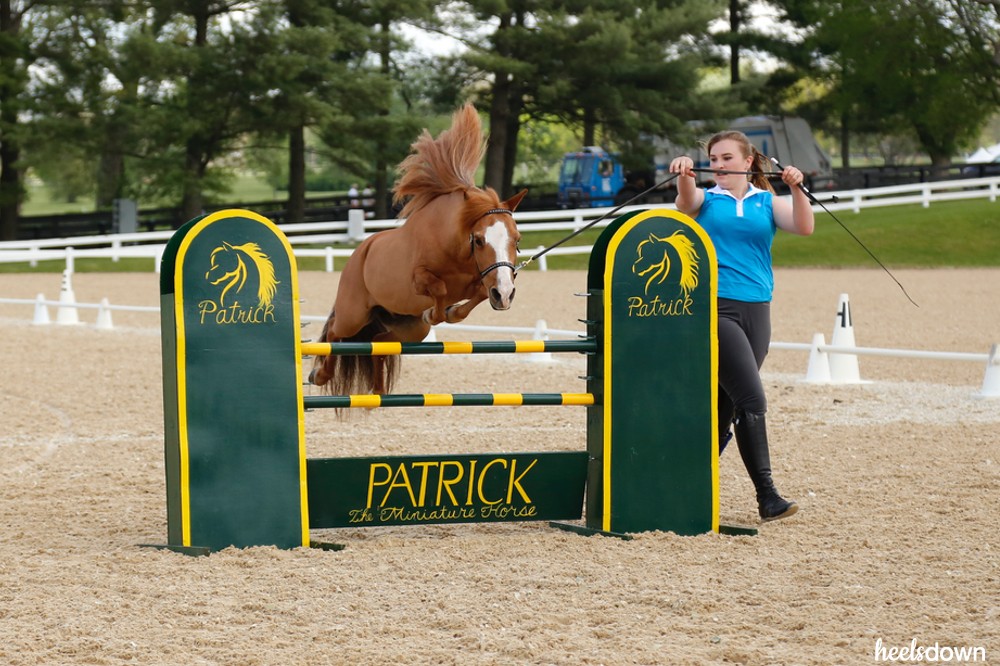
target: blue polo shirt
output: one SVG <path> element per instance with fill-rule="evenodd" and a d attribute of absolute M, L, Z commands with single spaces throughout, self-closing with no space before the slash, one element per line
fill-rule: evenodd
<path fill-rule="evenodd" d="M 776 230 L 772 208 L 773 194 L 750 185 L 743 200 L 737 200 L 729 191 L 717 186 L 705 190 L 705 197 L 696 219 L 709 235 L 715 247 L 718 263 L 718 297 L 748 302 L 769 302 L 772 297 L 774 283 L 771 258 L 771 246 Z"/>

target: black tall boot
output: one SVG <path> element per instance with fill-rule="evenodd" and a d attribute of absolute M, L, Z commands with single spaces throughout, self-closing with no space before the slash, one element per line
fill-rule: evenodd
<path fill-rule="evenodd" d="M 783 499 L 778 493 L 772 481 L 766 425 L 764 414 L 740 412 L 735 423 L 737 444 L 742 458 L 749 475 L 755 487 L 759 514 L 763 521 L 770 521 L 791 516 L 798 510 L 797 504 Z"/>

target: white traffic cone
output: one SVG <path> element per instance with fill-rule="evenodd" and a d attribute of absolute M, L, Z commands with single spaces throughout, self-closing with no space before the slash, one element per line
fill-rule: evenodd
<path fill-rule="evenodd" d="M 75 296 L 71 284 L 70 270 L 64 270 L 62 286 L 59 299 L 60 304 L 57 311 L 56 323 L 62 325 L 74 325 L 80 323 L 76 304 Z"/>
<path fill-rule="evenodd" d="M 844 384 L 861 383 L 858 361 L 856 354 L 850 353 L 838 353 L 830 351 L 829 355 L 830 377 L 830 382 Z M 856 345 L 848 295 L 842 293 L 839 298 L 838 310 L 831 342 L 832 347 L 855 347 Z"/>
<path fill-rule="evenodd" d="M 49 325 L 51 322 L 48 310 L 45 302 L 45 298 L 43 294 L 40 293 L 37 295 L 34 313 L 33 325 Z"/>
<path fill-rule="evenodd" d="M 547 324 L 545 320 L 541 319 L 536 321 L 535 329 L 532 340 L 539 340 L 543 341 L 548 340 L 548 336 L 546 332 L 547 328 Z M 536 362 L 552 362 L 552 356 L 551 352 L 533 352 L 529 354 L 529 360 Z"/>
<path fill-rule="evenodd" d="M 993 344 L 991 348 L 987 362 L 987 366 L 982 387 L 975 397 L 988 398 L 1000 398 L 1000 344 Z"/>
<path fill-rule="evenodd" d="M 829 358 L 827 352 L 820 349 L 821 346 L 825 346 L 825 336 L 821 333 L 815 333 L 812 342 L 805 381 L 806 383 L 825 384 L 831 382 L 831 372 Z"/>
<path fill-rule="evenodd" d="M 110 307 L 108 299 L 106 297 L 101 300 L 98 310 L 96 325 L 96 329 L 106 330 L 110 330 L 114 328 L 113 325 Z"/>

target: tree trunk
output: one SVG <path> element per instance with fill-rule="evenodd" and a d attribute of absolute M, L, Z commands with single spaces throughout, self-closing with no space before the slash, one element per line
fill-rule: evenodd
<path fill-rule="evenodd" d="M 18 161 L 20 152 L 16 145 L 6 136 L 0 136 L 0 240 L 16 240 L 19 223 L 19 218 L 21 194 L 21 174 L 16 165 Z"/>
<path fill-rule="evenodd" d="M 304 221 L 306 197 L 305 139 L 305 132 L 302 124 L 290 129 L 289 135 L 288 188 L 287 209 L 285 223 L 300 223 Z"/>
<path fill-rule="evenodd" d="M 97 210 L 103 210 L 111 207 L 114 200 L 120 198 L 124 179 L 124 158 L 121 153 L 113 148 L 106 147 L 99 159 L 97 178 L 97 191 L 95 199 L 95 206 Z"/>
<path fill-rule="evenodd" d="M 20 147 L 11 136 L 11 131 L 17 126 L 18 116 L 16 105 L 19 91 L 16 87 L 17 77 L 7 74 L 0 86 L 0 240 L 16 240 L 19 223 L 20 202 L 22 198 L 21 175 L 18 165 L 20 154 Z M 9 49 L 17 49 L 14 45 L 17 41 L 20 25 L 19 17 L 12 7 L 10 0 L 0 0 L 0 36 L 9 43 Z M 4 71 L 12 72 L 16 69 L 13 60 L 4 55 L 0 60 L 0 66 Z"/>
<path fill-rule="evenodd" d="M 182 223 L 204 214 L 204 206 L 201 182 L 208 160 L 205 152 L 207 148 L 201 137 L 196 135 L 188 137 L 185 147 L 185 157 L 183 191 L 181 206 Z M 191 118 L 197 118 L 200 91 L 211 89 L 206 82 L 200 80 L 196 64 L 196 71 L 189 77 L 188 84 L 189 93 L 188 110 Z M 207 45 L 209 13 L 203 5 L 192 14 L 195 24 L 195 48 L 200 49 Z"/>
<path fill-rule="evenodd" d="M 386 161 L 381 157 L 376 161 L 374 182 L 375 198 L 374 217 L 377 219 L 387 219 L 391 217 L 388 205 L 389 198 L 388 165 Z"/>
<path fill-rule="evenodd" d="M 485 163 L 484 184 L 500 192 L 503 190 L 508 122 L 508 93 L 510 85 L 508 74 L 497 72 L 493 90 L 493 95 L 489 117 L 489 135 Z"/>
<path fill-rule="evenodd" d="M 931 164 L 931 181 L 947 180 L 948 170 L 951 164 L 951 158 L 950 153 L 934 152 L 930 154 Z"/>
<path fill-rule="evenodd" d="M 740 0 L 730 0 L 729 6 L 730 30 L 730 35 L 732 40 L 730 46 L 730 64 L 731 84 L 735 85 L 741 82 L 740 73 L 740 52 L 738 39 L 741 21 L 741 13 Z"/>
<path fill-rule="evenodd" d="M 105 127 L 101 153 L 99 159 L 97 177 L 97 189 L 95 199 L 96 210 L 103 210 L 111 207 L 114 200 L 122 196 L 125 182 L 125 163 L 123 142 L 128 130 L 120 118 L 113 116 Z"/>
<path fill-rule="evenodd" d="M 387 150 L 387 142 L 384 138 L 384 134 L 380 133 L 376 140 L 376 160 L 374 166 L 373 182 L 374 196 L 374 209 L 372 213 L 376 219 L 385 219 L 390 218 L 387 203 L 389 197 L 388 180 L 388 174 L 389 166 L 385 157 Z M 388 80 L 391 76 L 391 46 L 390 42 L 391 28 L 391 23 L 387 19 L 380 22 L 380 71 Z M 388 102 L 386 102 L 386 106 L 378 109 L 379 117 L 388 123 L 389 115 Z"/>
<path fill-rule="evenodd" d="M 492 98 L 489 115 L 489 135 L 485 163 L 484 184 L 500 192 L 503 190 L 509 109 L 509 102 L 511 86 L 511 76 L 507 71 L 499 70 L 494 72 L 494 80 L 492 88 Z M 502 43 L 502 33 L 511 28 L 512 15 L 508 13 L 501 16 L 497 32 L 497 42 Z"/>
<path fill-rule="evenodd" d="M 847 113 L 841 115 L 840 140 L 840 145 L 842 164 L 842 168 L 847 171 L 850 167 L 850 144 L 849 123 Z"/>
<path fill-rule="evenodd" d="M 589 108 L 584 108 L 583 127 L 583 146 L 596 146 L 596 128 L 597 122 L 594 112 Z"/>
<path fill-rule="evenodd" d="M 520 124 L 521 98 L 519 94 L 512 94 L 510 101 L 505 142 L 504 158 L 505 162 L 503 185 L 498 191 L 503 200 L 513 195 L 513 182 L 517 159 L 517 153 Z"/>
<path fill-rule="evenodd" d="M 201 155 L 198 142 L 192 139 L 187 142 L 184 175 L 183 192 L 181 206 L 181 224 L 205 213 L 200 183 L 201 173 Z"/>

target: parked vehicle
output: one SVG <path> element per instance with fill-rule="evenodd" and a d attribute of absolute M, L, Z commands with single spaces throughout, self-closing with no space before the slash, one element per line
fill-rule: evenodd
<path fill-rule="evenodd" d="M 700 146 L 681 146 L 664 137 L 649 137 L 654 159 L 644 168 L 624 171 L 619 156 L 594 145 L 563 156 L 558 186 L 558 203 L 564 208 L 609 206 L 626 202 L 653 186 L 669 178 L 668 165 L 674 157 L 684 154 L 691 155 L 697 168 L 708 168 L 708 156 Z M 831 159 L 818 144 L 807 122 L 802 118 L 773 116 L 749 116 L 735 119 L 724 126 L 742 131 L 763 154 L 776 159 L 784 165 L 793 164 L 805 173 L 807 186 L 814 190 L 831 189 L 834 183 Z M 643 196 L 639 203 L 673 202 L 677 189 L 670 183 Z M 698 174 L 702 185 L 711 181 L 711 174 Z M 707 127 L 707 123 L 697 122 L 698 127 Z"/>
<path fill-rule="evenodd" d="M 591 146 L 563 156 L 558 183 L 558 202 L 560 207 L 567 208 L 602 207 L 614 205 L 626 184 L 623 167 L 618 158 L 599 147 Z"/>

